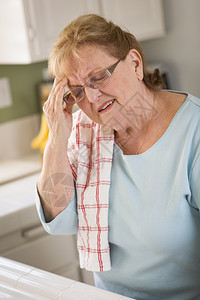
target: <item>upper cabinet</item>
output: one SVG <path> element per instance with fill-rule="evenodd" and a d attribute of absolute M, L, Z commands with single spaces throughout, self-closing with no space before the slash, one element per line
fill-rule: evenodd
<path fill-rule="evenodd" d="M 0 0 L 0 39 L 1 43 L 0 52 L 0 64 L 24 64 L 41 61 L 47 59 L 52 46 L 61 30 L 70 22 L 75 18 L 82 14 L 91 12 L 95 13 L 99 13 L 99 4 L 98 0 L 17 0 Z"/>
<path fill-rule="evenodd" d="M 80 15 L 86 13 L 97 13 L 102 15 L 120 25 L 124 28 L 128 29 L 140 40 L 158 37 L 164 35 L 164 26 L 161 0 L 71 0 L 0 0 L 0 39 L 1 43 L 0 52 L 0 64 L 25 64 L 47 60 L 50 51 L 59 33 L 67 24 Z"/>
<path fill-rule="evenodd" d="M 162 0 L 102 0 L 102 12 L 105 17 L 111 20 L 119 25 L 124 29 L 130 31 L 139 41 L 160 37 L 164 35 L 164 20 L 163 15 Z"/>

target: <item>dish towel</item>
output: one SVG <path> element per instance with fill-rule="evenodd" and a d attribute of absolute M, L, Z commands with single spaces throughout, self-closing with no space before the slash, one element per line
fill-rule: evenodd
<path fill-rule="evenodd" d="M 77 196 L 78 222 L 78 233 L 77 246 L 79 254 L 80 263 L 80 267 L 90 271 L 107 271 L 111 269 L 109 242 L 108 241 L 108 218 L 110 181 L 112 161 L 113 152 L 114 134 L 113 130 L 105 126 L 100 125 L 90 120 L 81 110 L 73 114 L 73 127 L 68 146 L 68 158 L 76 184 Z"/>

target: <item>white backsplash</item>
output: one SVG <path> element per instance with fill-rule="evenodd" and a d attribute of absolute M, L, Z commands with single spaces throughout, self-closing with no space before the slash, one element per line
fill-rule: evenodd
<path fill-rule="evenodd" d="M 15 120 L 1 124 L 0 125 L 0 140 L 1 138 L 0 146 L 1 144 L 0 151 L 0 160 L 9 159 L 15 159 L 19 158 L 35 153 L 35 150 L 32 150 L 30 146 L 32 139 L 38 134 L 40 127 L 40 118 L 41 118 L 40 114 L 35 114 L 30 116 Z"/>

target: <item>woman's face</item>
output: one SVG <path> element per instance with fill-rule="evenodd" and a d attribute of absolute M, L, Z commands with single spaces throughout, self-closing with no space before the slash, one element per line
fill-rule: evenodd
<path fill-rule="evenodd" d="M 97 123 L 106 125 L 115 129 L 124 116 L 122 109 L 130 105 L 130 101 L 134 101 L 134 95 L 136 95 L 139 90 L 139 83 L 141 83 L 143 76 L 141 59 L 136 50 L 131 50 L 128 54 L 125 59 L 120 61 L 116 67 L 109 80 L 106 84 L 96 89 L 86 86 L 85 86 L 87 79 L 95 73 L 104 69 L 107 69 L 117 62 L 118 59 L 108 54 L 103 47 L 92 45 L 81 46 L 79 54 L 81 59 L 76 58 L 72 58 L 67 62 L 70 70 L 67 76 L 70 86 L 84 86 L 85 96 L 78 104 L 79 108 L 92 120 Z"/>

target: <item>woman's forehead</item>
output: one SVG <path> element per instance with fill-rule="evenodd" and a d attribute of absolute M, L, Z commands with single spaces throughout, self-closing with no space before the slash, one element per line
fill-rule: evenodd
<path fill-rule="evenodd" d="M 77 54 L 79 54 L 77 56 L 73 55 L 67 58 L 66 63 L 66 71 L 68 76 L 73 76 L 77 74 L 78 73 L 84 78 L 89 76 L 93 73 L 100 70 L 105 68 L 112 64 L 114 57 L 111 56 L 103 47 L 94 45 L 85 45 L 87 46 L 82 46 L 79 50 Z"/>

